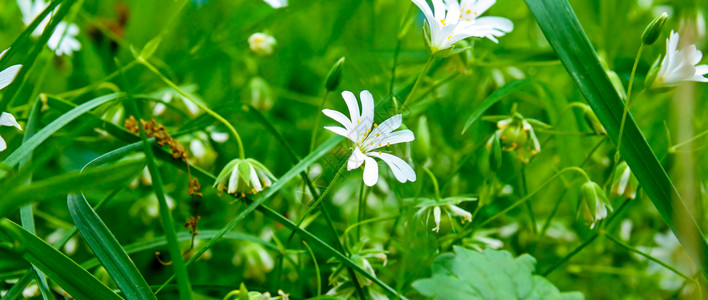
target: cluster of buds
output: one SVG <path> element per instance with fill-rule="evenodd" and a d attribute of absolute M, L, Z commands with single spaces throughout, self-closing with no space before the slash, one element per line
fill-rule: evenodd
<path fill-rule="evenodd" d="M 171 137 L 163 125 L 155 122 L 155 120 L 147 121 L 141 119 L 140 122 L 144 130 L 147 137 L 154 138 L 157 140 L 157 144 L 161 146 L 167 145 L 171 149 L 173 158 L 178 159 L 186 160 L 188 156 L 183 146 L 175 139 Z M 132 133 L 139 135 L 139 127 L 136 120 L 132 115 L 129 118 L 125 120 L 125 128 Z"/>
<path fill-rule="evenodd" d="M 535 134 L 534 130 L 529 121 L 519 114 L 515 113 L 510 117 L 497 122 L 498 129 L 487 143 L 488 150 L 492 150 L 496 139 L 500 142 L 499 150 L 509 152 L 516 152 L 518 157 L 522 162 L 527 163 L 531 157 L 539 153 L 541 149 L 539 141 Z M 535 121 L 537 124 L 542 122 Z"/>

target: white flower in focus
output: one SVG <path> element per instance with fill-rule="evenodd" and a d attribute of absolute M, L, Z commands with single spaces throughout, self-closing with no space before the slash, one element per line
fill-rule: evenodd
<path fill-rule="evenodd" d="M 248 39 L 249 45 L 251 51 L 258 55 L 265 56 L 272 54 L 276 41 L 273 37 L 267 34 L 258 32 L 260 33 L 255 33 L 251 35 Z"/>
<path fill-rule="evenodd" d="M 401 113 L 386 120 L 379 125 L 373 123 L 374 115 L 374 102 L 373 97 L 369 91 L 365 90 L 360 93 L 361 103 L 361 114 L 359 109 L 359 105 L 355 95 L 349 91 L 342 92 L 342 96 L 348 107 L 350 116 L 349 118 L 337 111 L 328 109 L 322 110 L 325 115 L 340 123 L 343 127 L 327 126 L 323 128 L 345 137 L 354 143 L 354 150 L 348 161 L 347 167 L 350 171 L 360 167 L 365 162 L 363 178 L 365 185 L 374 186 L 378 180 L 378 164 L 374 157 L 383 161 L 389 166 L 397 180 L 402 183 L 409 181 L 413 182 L 417 179 L 415 172 L 405 161 L 398 157 L 378 150 L 383 147 L 388 147 L 393 144 L 414 141 L 414 133 L 408 129 L 392 132 L 401 126 L 402 120 Z"/>
<path fill-rule="evenodd" d="M 79 32 L 79 28 L 74 24 L 69 24 L 65 22 L 59 22 L 47 43 L 48 47 L 54 51 L 57 56 L 67 55 L 71 55 L 73 52 L 81 49 L 81 45 L 76 38 Z M 18 5 L 22 14 L 22 20 L 25 25 L 29 26 L 35 18 L 41 14 L 49 5 L 49 3 L 42 0 L 17 0 Z M 40 36 L 43 32 L 49 22 L 51 13 L 45 19 L 41 21 L 32 34 L 34 36 Z"/>
<path fill-rule="evenodd" d="M 278 8 L 284 7 L 288 5 L 288 0 L 264 0 L 266 3 L 272 7 L 277 9 Z"/>
<path fill-rule="evenodd" d="M 497 43 L 496 37 L 504 35 L 513 30 L 513 24 L 510 20 L 500 17 L 478 17 L 496 2 L 496 0 L 462 0 L 462 5 L 456 0 L 432 0 L 433 6 L 433 11 L 425 0 L 412 0 L 424 14 L 428 24 L 429 32 L 426 37 L 432 53 L 452 47 L 457 42 L 470 37 L 485 37 Z"/>
<path fill-rule="evenodd" d="M 666 43 L 667 49 L 655 79 L 651 87 L 655 88 L 675 86 L 683 82 L 689 81 L 704 82 L 708 82 L 708 78 L 704 77 L 708 72 L 708 65 L 696 65 L 702 60 L 702 52 L 693 44 L 678 50 L 679 34 L 672 31 Z"/>
<path fill-rule="evenodd" d="M 250 159 L 234 159 L 224 167 L 215 182 L 213 186 L 218 188 L 219 191 L 226 190 L 230 194 L 240 194 L 242 198 L 247 194 L 257 193 L 270 186 L 276 179 L 275 177 L 264 165 L 257 161 L 249 158 Z"/>
<path fill-rule="evenodd" d="M 4 89 L 6 87 L 13 82 L 15 78 L 19 72 L 22 66 L 18 64 L 17 65 L 13 65 L 1 71 L 0 72 L 0 90 Z M 4 56 L 9 49 L 9 48 L 0 53 L 0 60 Z"/>
<path fill-rule="evenodd" d="M 13 126 L 20 130 L 23 130 L 17 122 L 13 115 L 5 112 L 0 113 L 0 126 Z M 7 146 L 7 145 L 3 138 L 0 135 L 0 151 L 6 150 Z"/>

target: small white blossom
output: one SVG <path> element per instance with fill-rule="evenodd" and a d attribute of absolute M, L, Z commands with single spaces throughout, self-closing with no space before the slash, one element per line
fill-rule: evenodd
<path fill-rule="evenodd" d="M 274 45 L 275 46 L 276 42 L 275 38 L 267 34 L 258 32 L 260 33 L 255 33 L 251 35 L 248 39 L 249 45 L 251 51 L 258 55 L 265 56 L 272 54 Z"/>
<path fill-rule="evenodd" d="M 666 43 L 666 54 L 663 59 L 652 86 L 654 88 L 675 86 L 683 82 L 689 81 L 704 82 L 708 82 L 708 78 L 704 77 L 708 72 L 708 65 L 696 65 L 702 60 L 702 52 L 693 44 L 678 50 L 679 34 L 672 31 Z"/>
<path fill-rule="evenodd" d="M 349 91 L 342 92 L 342 96 L 348 107 L 350 116 L 349 118 L 337 111 L 328 109 L 322 110 L 325 115 L 340 123 L 344 127 L 327 126 L 323 128 L 345 137 L 354 143 L 353 152 L 348 161 L 347 167 L 349 171 L 360 167 L 365 162 L 363 178 L 365 185 L 374 186 L 378 180 L 378 163 L 373 158 L 377 158 L 388 164 L 397 180 L 402 183 L 409 181 L 413 182 L 417 179 L 414 170 L 402 159 L 391 154 L 382 152 L 380 148 L 399 143 L 414 141 L 414 133 L 408 129 L 392 132 L 401 126 L 402 120 L 401 113 L 386 120 L 379 125 L 373 123 L 374 115 L 374 102 L 373 97 L 369 91 L 365 90 L 360 93 L 361 103 L 361 113 L 359 108 L 359 104 L 355 95 Z"/>
<path fill-rule="evenodd" d="M 513 24 L 510 20 L 500 17 L 479 17 L 484 12 L 496 2 L 496 0 L 462 0 L 461 4 L 456 0 L 432 0 L 433 7 L 432 11 L 426 0 L 412 0 L 424 14 L 430 31 L 426 37 L 432 53 L 452 47 L 457 42 L 470 37 L 485 37 L 497 43 L 496 37 L 504 35 L 513 30 Z"/>
<path fill-rule="evenodd" d="M 278 8 L 284 7 L 288 5 L 288 0 L 264 0 L 266 3 L 272 7 L 277 9 Z"/>
<path fill-rule="evenodd" d="M 70 55 L 74 52 L 81 49 L 81 44 L 76 38 L 80 30 L 77 25 L 64 22 L 59 22 L 47 43 L 48 47 L 54 51 L 57 56 Z M 17 0 L 18 5 L 22 14 L 22 21 L 27 26 L 49 6 L 49 3 L 44 0 Z M 48 24 L 50 19 L 50 15 L 43 19 L 32 34 L 34 36 L 40 36 Z"/>
<path fill-rule="evenodd" d="M 214 187 L 218 187 L 219 191 L 226 189 L 228 194 L 239 194 L 243 197 L 247 194 L 255 193 L 259 192 L 268 187 L 276 180 L 275 176 L 261 163 L 253 159 L 234 159 L 224 167 L 214 183 Z"/>
<path fill-rule="evenodd" d="M 421 219 L 423 215 L 427 215 L 424 221 L 427 225 L 432 212 L 434 222 L 436 226 L 431 231 L 440 232 L 440 226 L 443 214 L 451 220 L 456 217 L 462 219 L 462 223 L 468 222 L 468 223 L 472 221 L 472 214 L 458 206 L 460 203 L 470 201 L 476 201 L 478 198 L 466 197 L 450 197 L 438 200 L 427 198 L 418 199 L 417 207 L 419 208 L 415 215 L 417 217 Z"/>

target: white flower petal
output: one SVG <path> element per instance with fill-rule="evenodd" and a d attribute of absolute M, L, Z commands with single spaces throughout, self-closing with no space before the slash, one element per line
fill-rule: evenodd
<path fill-rule="evenodd" d="M 2 137 L 0 135 L 0 151 L 2 151 L 6 149 L 7 147 L 6 143 Z"/>
<path fill-rule="evenodd" d="M 377 157 L 386 163 L 392 171 L 395 177 L 399 182 L 404 183 L 407 181 L 416 182 L 416 175 L 414 171 L 405 161 L 398 157 L 387 153 L 377 152 L 373 152 L 368 154 L 369 156 Z"/>
<path fill-rule="evenodd" d="M 426 18 L 429 24 L 433 23 L 436 21 L 435 17 L 432 12 L 429 5 L 428 4 L 425 0 L 412 0 L 412 1 L 415 5 L 419 7 L 419 8 L 423 13 Z"/>
<path fill-rule="evenodd" d="M 361 118 L 362 127 L 369 129 L 372 125 L 374 121 L 374 100 L 372 94 L 367 90 L 363 90 L 360 94 L 360 98 L 362 107 Z"/>
<path fill-rule="evenodd" d="M 353 152 L 352 154 L 348 160 L 347 169 L 350 171 L 359 167 L 362 165 L 367 157 L 361 151 L 358 147 L 355 147 Z"/>
<path fill-rule="evenodd" d="M 432 0 L 433 7 L 435 19 L 439 22 L 445 18 L 445 6 L 442 0 Z"/>
<path fill-rule="evenodd" d="M 6 53 L 10 48 L 6 49 L 1 52 L 0 53 L 0 59 L 2 59 Z"/>
<path fill-rule="evenodd" d="M 448 0 L 447 2 L 446 0 L 447 8 L 447 12 L 445 20 L 445 23 L 449 25 L 458 23 L 459 20 L 461 15 L 460 8 L 459 4 L 457 0 Z"/>
<path fill-rule="evenodd" d="M 441 211 L 439 206 L 435 206 L 433 210 L 434 219 L 436 226 L 436 227 L 431 230 L 439 233 L 441 216 Z"/>
<path fill-rule="evenodd" d="M 4 89 L 6 87 L 13 82 L 13 81 L 22 67 L 21 65 L 13 65 L 0 72 L 0 90 Z"/>
<path fill-rule="evenodd" d="M 341 112 L 329 109 L 323 109 L 322 112 L 328 117 L 341 124 L 346 130 L 350 130 L 354 127 L 353 126 L 352 122 L 343 114 Z"/>
<path fill-rule="evenodd" d="M 354 133 L 352 132 L 340 127 L 330 126 L 325 126 L 324 129 L 328 130 L 334 133 L 344 137 L 350 140 L 355 143 L 357 143 L 357 141 Z"/>
<path fill-rule="evenodd" d="M 0 126 L 13 126 L 20 130 L 22 130 L 21 126 L 18 123 L 12 114 L 6 112 L 2 112 L 2 114 L 0 114 Z"/>
<path fill-rule="evenodd" d="M 250 180 L 253 187 L 256 191 L 260 191 L 263 189 L 261 185 L 260 181 L 256 172 L 253 166 L 254 165 L 250 165 Z"/>
<path fill-rule="evenodd" d="M 415 137 L 412 131 L 405 129 L 407 130 L 402 130 L 394 132 L 379 138 L 374 138 L 369 145 L 365 145 L 366 149 L 370 151 L 378 148 L 383 147 L 389 146 L 395 144 L 414 141 Z"/>
<path fill-rule="evenodd" d="M 486 16 L 484 17 L 478 18 L 474 25 L 487 26 L 499 30 L 506 33 L 513 31 L 513 22 L 508 19 L 502 17 Z"/>
<path fill-rule="evenodd" d="M 354 124 L 359 124 L 360 122 L 361 115 L 359 111 L 359 107 L 358 102 L 355 95 L 352 92 L 348 91 L 343 91 L 341 94 L 348 108 L 350 115 L 351 122 Z"/>
<path fill-rule="evenodd" d="M 227 192 L 231 194 L 232 193 L 236 192 L 237 186 L 238 186 L 239 174 L 239 166 L 241 162 L 237 162 L 234 166 L 231 171 L 231 175 L 229 179 Z"/>
<path fill-rule="evenodd" d="M 366 157 L 365 160 L 365 165 L 364 169 L 363 178 L 364 183 L 368 186 L 372 186 L 376 184 L 378 180 L 378 166 L 377 161 L 370 157 Z"/>

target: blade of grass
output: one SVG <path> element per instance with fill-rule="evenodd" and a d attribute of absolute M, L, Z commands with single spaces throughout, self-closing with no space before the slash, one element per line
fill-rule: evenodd
<path fill-rule="evenodd" d="M 467 120 L 462 131 L 463 135 L 469 127 L 481 117 L 484 112 L 500 100 L 505 96 L 515 91 L 528 83 L 533 81 L 529 79 L 522 79 L 520 80 L 515 80 L 508 83 L 496 90 L 491 94 L 478 106 L 475 109 Z"/>
<path fill-rule="evenodd" d="M 613 141 L 617 143 L 624 105 L 620 97 L 610 81 L 596 53 L 581 26 L 572 8 L 567 0 L 525 0 L 547 39 L 557 54 L 573 80 L 604 127 Z M 708 246 L 702 233 L 692 214 L 687 208 L 665 170 L 650 147 L 630 113 L 627 117 L 622 138 L 625 142 L 619 150 L 642 187 L 666 222 L 705 275 L 708 275 L 708 271 L 704 259 L 708 254 Z"/>
<path fill-rule="evenodd" d="M 95 255 L 118 286 L 126 297 L 130 299 L 156 299 L 150 288 L 145 280 L 126 252 L 100 218 L 90 206 L 83 195 L 71 194 L 67 198 L 67 202 L 70 214 L 75 223 L 77 228 Z"/>
<path fill-rule="evenodd" d="M 28 262 L 42 270 L 47 276 L 53 280 L 76 299 L 123 299 L 116 294 L 97 279 L 66 256 L 20 226 L 6 219 L 0 220 L 0 229 L 6 233 L 11 231 L 18 239 L 22 246 L 21 256 Z"/>
<path fill-rule="evenodd" d="M 123 97 L 124 93 L 115 93 L 96 98 L 78 106 L 55 120 L 44 128 L 35 134 L 18 148 L 2 162 L 8 166 L 13 167 L 31 154 L 33 150 L 54 133 L 70 122 L 94 108 L 103 104 Z M 0 170 L 0 179 L 4 176 L 4 171 Z"/>
<path fill-rule="evenodd" d="M 174 220 L 166 201 L 160 171 L 156 163 L 156 159 L 152 146 L 147 137 L 142 122 L 136 122 L 138 125 L 140 136 L 146 158 L 148 170 L 152 179 L 152 186 L 158 200 L 161 223 L 167 240 L 168 250 L 177 279 L 180 299 L 192 299 L 192 291 L 189 277 L 179 244 L 177 240 Z M 141 120 L 141 115 L 136 103 L 128 88 L 128 96 L 125 102 L 129 111 L 132 111 L 137 120 Z M 121 73 L 124 84 L 128 85 L 127 78 Z"/>

